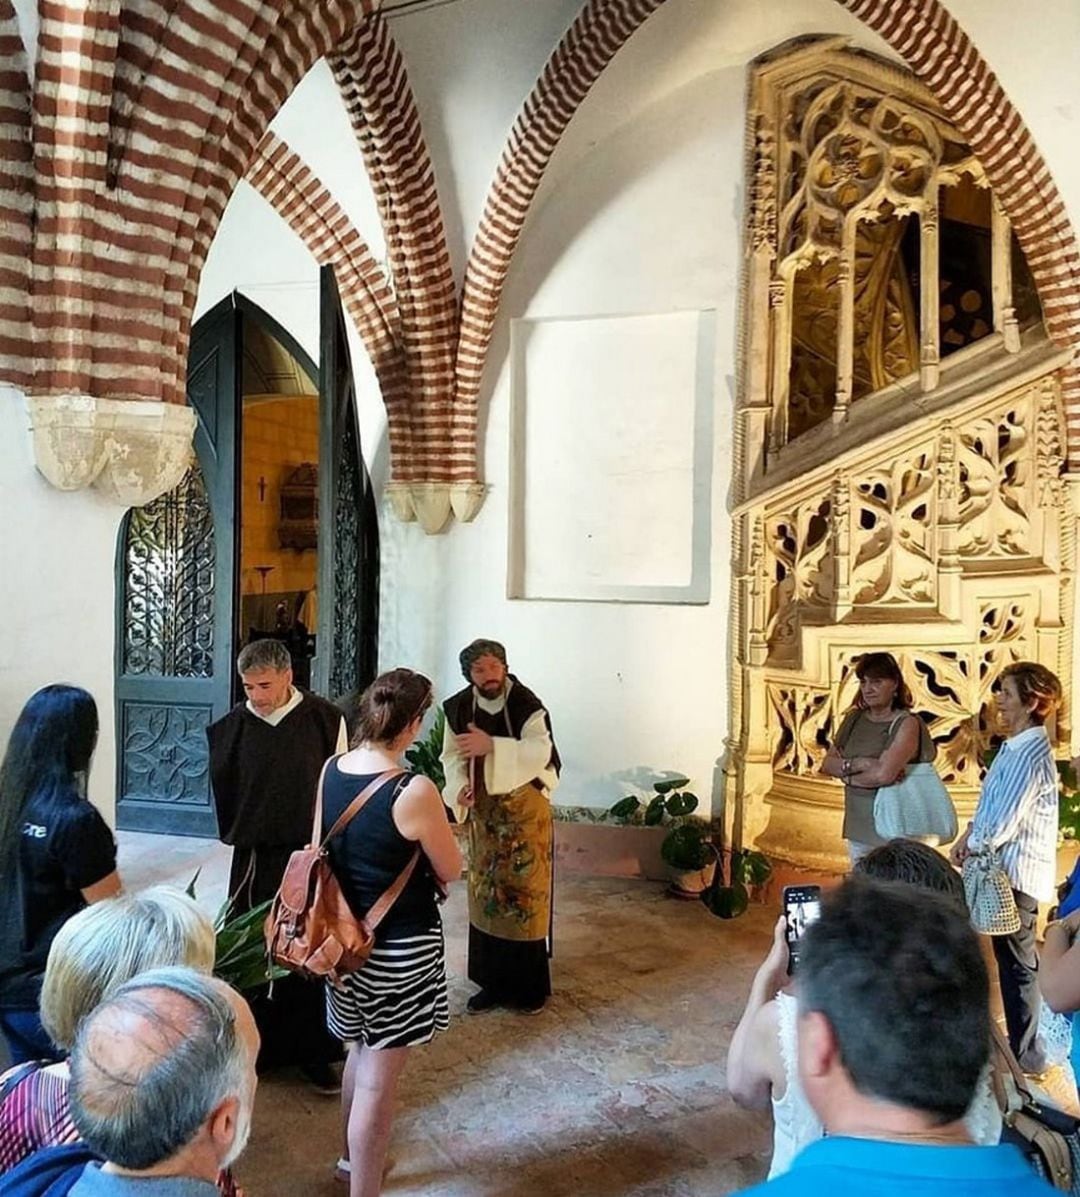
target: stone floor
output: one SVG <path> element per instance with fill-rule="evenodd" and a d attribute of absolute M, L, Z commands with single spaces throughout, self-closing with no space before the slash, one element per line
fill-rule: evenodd
<path fill-rule="evenodd" d="M 463 886 L 457 885 L 444 909 L 452 1022 L 449 1032 L 414 1053 L 404 1074 L 384 1193 L 397 1197 L 720 1197 L 763 1178 L 771 1144 L 771 1118 L 735 1107 L 726 1090 L 723 1061 L 754 970 L 767 949 L 774 912 L 758 905 L 731 923 L 712 918 L 699 903 L 669 900 L 658 882 L 573 876 L 563 871 L 556 893 L 554 996 L 540 1016 L 530 1017 L 499 1011 L 471 1018 L 463 1013 L 472 988 L 465 976 L 466 913 Z M 339 1100 L 318 1095 L 287 1069 L 261 1078 L 251 1141 L 236 1171 L 248 1197 L 346 1197 L 346 1188 L 331 1176 L 340 1149 Z M 160 882 L 186 886 L 198 871 L 197 898 L 213 914 L 226 896 L 229 850 L 213 842 L 120 832 L 120 871 L 127 888 Z M 1056 1069 L 1043 1090 L 1053 1103 L 1076 1110 L 1075 1081 Z"/>
<path fill-rule="evenodd" d="M 763 1177 L 771 1138 L 769 1117 L 736 1109 L 726 1091 L 723 1059 L 753 971 L 766 949 L 773 914 L 758 906 L 733 923 L 714 919 L 698 904 L 670 900 L 656 882 L 565 877 L 559 883 L 556 906 L 555 996 L 541 1015 L 532 1018 L 500 1011 L 470 1018 L 462 1012 L 471 987 L 464 976 L 466 925 L 463 886 L 457 886 L 445 909 L 452 1021 L 450 1031 L 411 1057 L 403 1079 L 385 1192 L 396 1197 L 609 1197 L 719 1197 Z M 261 1079 L 251 1143 L 236 1170 L 248 1197 L 344 1196 L 346 1190 L 330 1174 L 339 1150 L 339 1102 L 315 1093 L 286 1071 Z M 201 864 L 199 897 L 211 907 L 220 899 L 226 871 L 224 851 L 202 841 L 168 841 L 124 834 L 120 865 L 130 886 L 167 878 L 184 884 Z"/>

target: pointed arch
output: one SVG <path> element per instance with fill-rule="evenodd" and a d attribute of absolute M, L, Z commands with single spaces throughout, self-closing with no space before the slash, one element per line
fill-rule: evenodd
<path fill-rule="evenodd" d="M 992 70 L 964 30 L 938 0 L 908 0 L 900 5 L 890 0 L 836 0 L 897 51 L 915 75 L 931 90 L 941 107 L 974 150 L 1027 258 L 1042 303 L 1047 333 L 1056 344 L 1073 349 L 1074 363 L 1063 371 L 1062 385 L 1068 436 L 1068 460 L 1071 468 L 1080 468 L 1080 359 L 1080 301 L 1080 247 L 1060 194 L 1028 128 Z"/>
<path fill-rule="evenodd" d="M 393 473 L 403 468 L 402 455 L 408 460 L 412 439 L 407 378 L 400 342 L 401 315 L 389 282 L 350 220 L 323 185 L 283 140 L 269 132 L 262 140 L 246 178 L 302 240 L 320 266 L 333 266 L 344 306 L 364 344 L 377 376 L 387 412 Z"/>

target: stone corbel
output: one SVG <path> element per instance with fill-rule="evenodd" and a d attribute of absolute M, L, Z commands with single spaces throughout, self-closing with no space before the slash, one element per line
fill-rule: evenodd
<path fill-rule="evenodd" d="M 67 395 L 28 398 L 36 467 L 49 483 L 61 490 L 76 490 L 92 486 L 110 500 L 126 506 L 142 506 L 175 487 L 191 464 L 196 417 L 192 408 L 153 401 L 126 401 Z"/>
<path fill-rule="evenodd" d="M 479 512 L 487 489 L 480 483 L 390 482 L 385 490 L 395 515 L 403 522 L 418 521 L 426 534 L 433 535 L 439 533 L 445 528 L 452 514 L 461 523 L 471 522 Z"/>

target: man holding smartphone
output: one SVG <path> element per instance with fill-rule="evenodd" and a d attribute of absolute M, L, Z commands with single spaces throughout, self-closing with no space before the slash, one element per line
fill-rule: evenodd
<path fill-rule="evenodd" d="M 755 1197 L 845 1197 L 873 1193 L 879 1197 L 944 1197 L 977 1189 L 981 1197 L 1048 1197 L 1056 1191 L 1036 1175 L 1015 1147 L 1003 1143 L 975 1151 L 965 1119 L 988 1060 L 990 1037 L 989 981 L 978 940 L 962 907 L 947 897 L 903 884 L 854 875 L 823 900 L 820 918 L 808 929 L 802 947 L 798 986 L 798 1070 L 806 1098 L 827 1133 L 800 1152 L 787 1173 L 744 1192 Z"/>

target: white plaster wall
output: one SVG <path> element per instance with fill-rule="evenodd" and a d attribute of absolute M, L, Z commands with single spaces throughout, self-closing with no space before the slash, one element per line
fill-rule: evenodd
<path fill-rule="evenodd" d="M 114 566 L 117 534 L 124 509 L 99 498 L 95 491 L 61 492 L 47 484 L 34 467 L 28 412 L 22 394 L 0 384 L 0 510 L 4 515 L 0 537 L 0 611 L 4 628 L 0 641 L 0 745 L 4 745 L 24 702 L 35 691 L 48 683 L 63 682 L 82 686 L 96 698 L 100 722 L 99 741 L 90 777 L 90 796 L 112 824 L 115 802 L 114 671 Z"/>
<path fill-rule="evenodd" d="M 514 670 L 548 702 L 565 762 L 558 802 L 605 807 L 648 770 L 685 770 L 707 809 L 727 727 L 730 587 L 728 500 L 740 277 L 746 61 L 764 49 L 800 32 L 859 30 L 834 3 L 792 4 L 782 17 L 749 1 L 720 6 L 709 0 L 668 0 L 620 53 L 576 115 L 537 196 L 507 287 L 486 378 L 483 470 L 490 493 L 477 521 L 433 542 L 414 527 L 384 523 L 382 664 L 408 663 L 432 672 L 443 691 L 456 687 L 455 652 L 475 635 L 504 639 Z M 717 309 L 710 602 L 702 606 L 507 600 L 506 591 L 510 393 L 508 326 L 513 317 L 565 317 L 707 309 Z M 451 163 L 437 168 L 458 178 L 475 160 L 490 127 L 482 89 L 458 85 L 465 67 L 458 60 L 442 86 L 454 95 Z M 464 0 L 441 11 L 464 30 L 508 9 L 510 0 Z M 413 36 L 399 36 L 411 70 L 420 43 L 433 35 L 417 16 Z M 476 220 L 483 203 L 463 191 L 462 207 Z M 486 151 L 492 168 L 502 147 L 502 137 L 493 137 Z M 484 59 L 477 54 L 468 70 L 481 75 Z M 424 59 L 428 71 L 439 67 L 434 57 Z"/>

